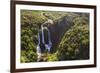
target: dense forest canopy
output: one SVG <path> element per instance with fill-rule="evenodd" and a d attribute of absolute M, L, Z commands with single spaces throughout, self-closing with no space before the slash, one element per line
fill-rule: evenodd
<path fill-rule="evenodd" d="M 49 19 L 52 19 L 54 22 L 54 24 L 49 26 L 51 34 L 52 44 L 53 42 L 52 52 L 51 54 L 45 53 L 47 54 L 46 59 L 47 57 L 47 61 L 56 61 L 73 60 L 78 60 L 89 59 L 89 13 L 81 13 L 69 12 L 53 11 L 47 11 L 31 10 L 21 10 L 21 63 L 34 62 L 38 61 L 37 60 L 36 48 L 38 43 L 38 34 L 39 26 L 43 24 L 43 23 Z M 45 12 L 45 16 L 44 14 Z"/>

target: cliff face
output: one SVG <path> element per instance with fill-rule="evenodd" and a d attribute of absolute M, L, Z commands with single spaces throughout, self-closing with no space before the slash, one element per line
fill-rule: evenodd
<path fill-rule="evenodd" d="M 56 22 L 55 21 L 54 25 L 52 25 L 49 27 L 51 35 L 51 40 L 53 44 L 53 46 L 57 46 L 61 39 L 63 35 L 73 24 L 72 18 L 68 16 L 65 16 L 61 18 Z"/>

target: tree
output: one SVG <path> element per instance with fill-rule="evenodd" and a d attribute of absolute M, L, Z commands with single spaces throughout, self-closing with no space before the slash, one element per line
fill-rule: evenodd
<path fill-rule="evenodd" d="M 81 16 L 76 17 L 73 21 L 74 23 L 74 27 L 73 25 L 68 31 L 67 30 L 63 37 L 60 43 L 58 48 L 59 48 L 58 52 L 58 56 L 60 60 L 66 60 L 81 59 L 88 59 L 89 57 L 89 22 L 88 24 L 87 20 L 88 22 L 87 17 Z"/>

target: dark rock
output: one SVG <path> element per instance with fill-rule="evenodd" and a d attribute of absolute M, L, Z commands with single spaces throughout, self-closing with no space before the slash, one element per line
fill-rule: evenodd
<path fill-rule="evenodd" d="M 51 35 L 51 39 L 53 46 L 53 47 L 57 46 L 61 39 L 63 35 L 73 24 L 72 18 L 69 16 L 65 16 L 61 18 L 55 23 L 54 24 L 54 25 L 49 26 L 49 28 Z"/>

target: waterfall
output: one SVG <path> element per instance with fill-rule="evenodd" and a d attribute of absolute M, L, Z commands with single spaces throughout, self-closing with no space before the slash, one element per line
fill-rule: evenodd
<path fill-rule="evenodd" d="M 42 29 L 42 40 L 45 45 L 45 47 L 48 51 L 49 53 L 52 46 L 50 34 L 50 32 L 48 28 L 42 25 L 41 27 Z M 47 35 L 48 40 L 46 41 L 49 43 L 46 43 L 45 36 L 46 36 L 43 30 L 46 30 L 48 32 Z"/>
<path fill-rule="evenodd" d="M 39 46 L 39 44 L 41 44 L 41 42 L 40 41 L 42 41 L 42 44 L 44 44 L 45 45 L 45 49 L 47 49 L 49 53 L 51 49 L 52 46 L 51 37 L 50 37 L 50 32 L 49 29 L 46 26 L 43 26 L 43 25 L 41 26 L 41 33 L 42 33 L 42 36 L 40 37 L 40 33 L 38 33 L 38 45 L 37 45 L 37 55 L 38 53 L 41 53 L 42 50 L 41 47 Z M 48 40 L 45 40 L 45 37 L 47 37 L 48 38 Z M 47 31 L 47 33 L 44 32 Z M 42 37 L 42 39 L 40 39 Z M 45 35 L 45 34 L 47 34 Z M 47 42 L 49 42 L 47 43 Z M 46 35 L 47 35 L 47 36 Z"/>

